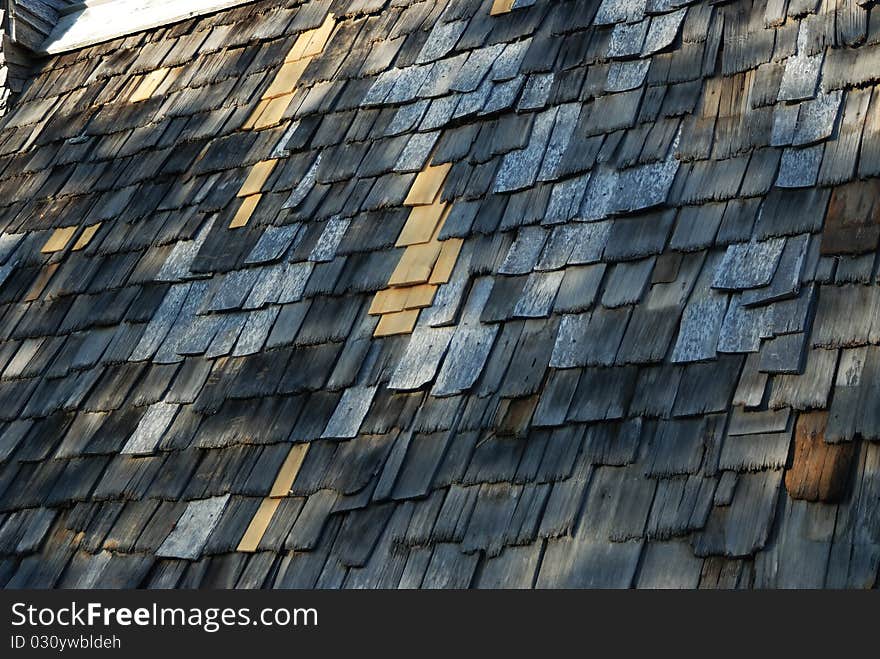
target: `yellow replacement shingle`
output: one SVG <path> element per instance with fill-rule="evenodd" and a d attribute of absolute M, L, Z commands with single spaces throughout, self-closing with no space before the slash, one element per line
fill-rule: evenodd
<path fill-rule="evenodd" d="M 262 111 L 253 123 L 253 129 L 258 130 L 276 125 L 281 121 L 293 97 L 294 93 L 290 93 L 275 98 L 268 101 Z"/>
<path fill-rule="evenodd" d="M 494 0 L 492 7 L 490 11 L 490 15 L 494 16 L 510 12 L 512 9 L 514 4 L 514 0 Z"/>
<path fill-rule="evenodd" d="M 153 93 L 154 96 L 165 96 L 173 83 L 176 81 L 185 68 L 185 65 L 181 65 L 170 69 L 159 86 L 157 87 Z"/>
<path fill-rule="evenodd" d="M 459 239 L 450 239 L 442 242 L 442 246 L 440 254 L 434 267 L 429 280 L 430 284 L 442 284 L 448 282 L 458 258 L 459 253 L 463 244 L 463 240 Z"/>
<path fill-rule="evenodd" d="M 37 277 L 26 294 L 21 300 L 25 302 L 30 302 L 38 299 L 60 265 L 58 262 L 47 266 L 41 269 Z"/>
<path fill-rule="evenodd" d="M 130 101 L 134 93 L 138 88 L 146 76 L 145 74 L 140 74 L 129 78 L 116 89 L 117 99 L 121 102 L 126 102 Z"/>
<path fill-rule="evenodd" d="M 243 130 L 253 130 L 257 122 L 267 107 L 270 101 L 268 100 L 261 100 L 257 105 L 249 117 L 244 123 L 242 127 Z"/>
<path fill-rule="evenodd" d="M 417 309 L 427 307 L 431 305 L 437 289 L 436 285 L 423 284 L 411 286 L 389 288 L 377 292 L 368 311 L 369 315 L 379 315 L 399 312 L 405 310 Z"/>
<path fill-rule="evenodd" d="M 263 95 L 262 99 L 269 99 L 293 92 L 309 61 L 307 60 L 300 60 L 291 62 L 285 62 L 279 70 L 270 86 Z"/>
<path fill-rule="evenodd" d="M 322 53 L 332 33 L 335 26 L 335 20 L 333 14 L 329 13 L 323 24 L 315 30 L 313 30 L 304 54 L 305 57 L 310 57 Z"/>
<path fill-rule="evenodd" d="M 378 315 L 401 311 L 405 309 L 408 297 L 408 289 L 403 287 L 395 287 L 378 291 L 375 295 L 368 311 L 368 315 Z"/>
<path fill-rule="evenodd" d="M 288 495 L 306 456 L 308 451 L 309 443 L 300 443 L 292 446 L 284 462 L 277 475 L 269 495 L 271 497 L 283 497 Z"/>
<path fill-rule="evenodd" d="M 437 240 L 432 242 L 411 246 L 406 249 L 389 280 L 389 286 L 426 283 L 429 279 L 440 252 L 441 244 Z"/>
<path fill-rule="evenodd" d="M 83 249 L 88 246 L 88 245 L 94 237 L 100 228 L 102 223 L 98 222 L 85 228 L 80 236 L 75 242 L 72 248 L 72 251 L 78 251 Z"/>
<path fill-rule="evenodd" d="M 238 197 L 247 197 L 262 192 L 266 182 L 271 175 L 278 161 L 273 159 L 259 162 L 252 166 L 246 179 L 241 188 L 237 194 Z"/>
<path fill-rule="evenodd" d="M 63 250 L 67 245 L 77 230 L 77 226 L 70 226 L 56 229 L 52 234 L 41 250 L 42 253 L 50 253 Z"/>
<path fill-rule="evenodd" d="M 285 62 L 294 62 L 302 60 L 306 57 L 304 55 L 312 36 L 312 31 L 307 31 L 300 34 L 285 59 Z"/>
<path fill-rule="evenodd" d="M 332 13 L 327 16 L 324 22 L 320 27 L 301 33 L 291 50 L 286 57 L 286 61 L 291 62 L 314 56 L 322 52 L 332 32 L 335 25 L 335 21 Z"/>
<path fill-rule="evenodd" d="M 424 243 L 430 241 L 448 214 L 450 207 L 444 202 L 437 201 L 429 205 L 413 207 L 396 243 L 397 247 Z"/>
<path fill-rule="evenodd" d="M 431 284 L 423 284 L 406 288 L 408 292 L 405 309 L 416 309 L 428 307 L 433 303 L 434 296 L 438 287 Z"/>
<path fill-rule="evenodd" d="M 437 197 L 443 185 L 451 167 L 451 162 L 446 164 L 434 166 L 429 166 L 418 174 L 404 203 L 405 205 L 412 206 L 432 204 Z"/>
<path fill-rule="evenodd" d="M 239 228 L 246 225 L 260 201 L 262 196 L 261 194 L 256 194 L 249 197 L 244 197 L 234 217 L 229 225 L 229 229 Z"/>
<path fill-rule="evenodd" d="M 308 442 L 292 446 L 274 481 L 268 497 L 264 499 L 251 521 L 238 546 L 238 551 L 251 552 L 256 550 L 283 498 L 288 495 L 302 465 L 309 448 Z"/>
<path fill-rule="evenodd" d="M 281 502 L 281 499 L 275 498 L 267 498 L 262 501 L 260 506 L 251 521 L 236 550 L 243 552 L 252 552 L 256 551 L 262 538 L 266 531 L 275 513 Z"/>
<path fill-rule="evenodd" d="M 145 75 L 138 86 L 131 95 L 129 102 L 134 103 L 144 101 L 152 97 L 167 75 L 169 70 L 168 68 L 161 68 L 153 71 Z"/>
<path fill-rule="evenodd" d="M 419 310 L 407 310 L 395 313 L 387 314 L 382 316 L 374 332 L 374 336 L 378 337 L 412 333 L 418 318 Z"/>

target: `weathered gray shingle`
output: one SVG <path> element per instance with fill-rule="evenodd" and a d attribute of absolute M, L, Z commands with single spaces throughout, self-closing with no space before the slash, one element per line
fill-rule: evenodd
<path fill-rule="evenodd" d="M 864 2 L 631 0 L 592 2 L 387 3 L 359 0 L 342 10 L 320 0 L 287 7 L 263 1 L 39 61 L 39 67 L 9 69 L 20 96 L 0 102 L 0 258 L 0 587 L 81 587 L 872 587 L 880 564 L 877 475 L 880 471 L 880 287 L 877 276 L 879 150 L 877 11 Z"/>
<path fill-rule="evenodd" d="M 219 520 L 230 499 L 227 495 L 198 500 L 190 502 L 170 533 L 157 551 L 157 556 L 172 558 L 195 559 L 199 558 L 204 546 Z"/>

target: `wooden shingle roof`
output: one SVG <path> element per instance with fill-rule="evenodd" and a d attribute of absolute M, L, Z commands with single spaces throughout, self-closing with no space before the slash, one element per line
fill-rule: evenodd
<path fill-rule="evenodd" d="M 421 0 L 264 0 L 39 60 L 0 126 L 0 585 L 23 587 L 872 587 L 880 564 L 880 291 L 877 261 L 880 221 L 880 7 L 860 0 Z"/>

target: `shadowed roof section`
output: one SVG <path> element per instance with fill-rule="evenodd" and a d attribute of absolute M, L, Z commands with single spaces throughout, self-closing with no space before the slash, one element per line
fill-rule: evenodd
<path fill-rule="evenodd" d="M 877 256 L 880 233 L 880 10 L 873 2 L 806 0 L 507 0 L 265 0 L 167 22 L 37 60 L 0 125 L 0 585 L 12 587 L 460 588 L 471 587 L 876 587 L 880 554 L 880 291 Z"/>

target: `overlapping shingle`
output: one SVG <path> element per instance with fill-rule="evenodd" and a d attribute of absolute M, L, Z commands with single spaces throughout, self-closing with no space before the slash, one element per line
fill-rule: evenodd
<path fill-rule="evenodd" d="M 4 586 L 436 587 L 631 586 L 872 586 L 876 580 L 877 386 L 878 135 L 871 6 L 858 3 L 816 11 L 816 3 L 623 0 L 548 2 L 337 4 L 313 0 L 290 7 L 260 1 L 133 39 L 43 60 L 0 126 L 0 543 Z"/>

